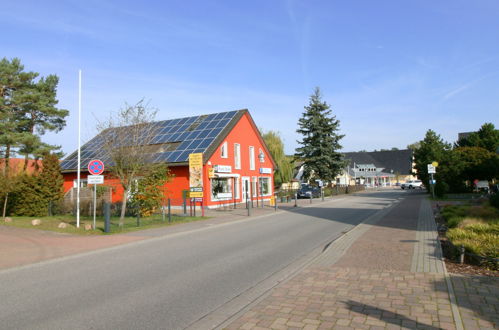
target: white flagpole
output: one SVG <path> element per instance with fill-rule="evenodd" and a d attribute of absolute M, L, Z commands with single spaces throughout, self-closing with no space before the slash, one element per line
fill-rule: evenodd
<path fill-rule="evenodd" d="M 77 208 L 76 212 L 77 220 L 77 228 L 79 228 L 80 224 L 80 172 L 81 164 L 80 166 L 81 159 L 80 150 L 81 144 L 80 146 L 81 130 L 81 77 L 82 73 L 80 68 L 79 73 L 79 83 L 78 106 L 78 154 L 77 177 Z"/>

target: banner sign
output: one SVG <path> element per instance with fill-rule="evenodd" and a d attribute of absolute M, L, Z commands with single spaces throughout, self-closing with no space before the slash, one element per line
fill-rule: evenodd
<path fill-rule="evenodd" d="M 203 153 L 190 153 L 189 156 L 189 173 L 190 193 L 190 197 L 203 197 L 203 166 L 202 162 L 203 158 Z"/>

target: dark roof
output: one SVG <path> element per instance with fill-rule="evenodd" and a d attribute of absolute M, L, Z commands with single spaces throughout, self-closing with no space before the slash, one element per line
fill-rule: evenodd
<path fill-rule="evenodd" d="M 345 159 L 349 162 L 350 167 L 361 164 L 373 164 L 378 168 L 384 168 L 383 172 L 390 173 L 393 169 L 393 173 L 406 174 L 412 174 L 412 163 L 413 151 L 409 149 L 403 150 L 378 151 L 372 152 L 349 152 L 344 154 Z"/>
<path fill-rule="evenodd" d="M 244 109 L 234 111 L 224 112 L 167 120 L 151 123 L 158 126 L 156 135 L 151 142 L 150 146 L 158 146 L 151 155 L 152 162 L 166 162 L 170 164 L 182 164 L 188 162 L 189 153 L 203 153 L 205 162 L 213 153 L 217 147 L 232 129 L 239 120 L 248 110 Z M 80 164 L 82 169 L 86 169 L 89 162 L 94 159 L 101 159 L 107 164 L 110 160 L 105 160 L 102 154 L 101 148 L 103 131 L 81 147 L 81 160 Z M 75 171 L 77 168 L 77 151 L 75 151 L 61 162 L 61 169 L 66 172 Z"/>

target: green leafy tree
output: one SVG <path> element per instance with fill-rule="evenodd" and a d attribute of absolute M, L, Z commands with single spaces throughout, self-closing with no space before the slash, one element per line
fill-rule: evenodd
<path fill-rule="evenodd" d="M 19 152 L 25 156 L 25 169 L 30 154 L 40 153 L 40 148 L 46 148 L 50 145 L 42 143 L 38 136 L 43 134 L 47 131 L 58 131 L 66 125 L 65 118 L 68 114 L 67 110 L 56 108 L 58 102 L 56 98 L 58 79 L 57 75 L 51 75 L 37 79 L 40 74 L 33 72 L 25 72 L 24 68 L 19 59 L 15 58 L 10 61 L 4 58 L 0 62 L 0 144 L 5 150 L 4 156 L 7 165 L 4 170 L 9 171 L 8 163 L 14 148 L 19 148 Z M 51 149 L 59 148 L 52 145 Z"/>
<path fill-rule="evenodd" d="M 339 128 L 339 120 L 333 115 L 329 105 L 321 99 L 320 88 L 316 88 L 314 92 L 310 97 L 309 105 L 304 107 L 305 110 L 298 122 L 299 128 L 297 132 L 304 136 L 301 141 L 296 141 L 302 146 L 296 149 L 295 158 L 302 160 L 304 167 L 304 177 L 308 179 L 318 179 L 328 181 L 333 181 L 338 174 L 340 174 L 346 164 L 341 153 L 337 151 L 342 148 L 339 142 L 345 135 L 338 134 Z"/>
<path fill-rule="evenodd" d="M 479 147 L 484 149 L 490 152 L 498 152 L 499 148 L 499 130 L 495 129 L 494 125 L 491 123 L 484 123 L 481 127 L 477 132 L 474 132 L 465 138 L 458 141 L 456 144 L 459 147 Z"/>
<path fill-rule="evenodd" d="M 12 204 L 10 207 L 12 214 L 20 216 L 43 216 L 48 214 L 48 205 L 44 193 L 44 187 L 42 186 L 38 176 L 25 173 L 22 173 L 17 177 L 15 189 L 13 192 Z"/>
<path fill-rule="evenodd" d="M 0 171 L 0 201 L 3 203 L 1 204 L 2 210 L 2 218 L 6 219 L 5 218 L 7 214 L 7 209 L 9 200 L 8 196 L 13 190 L 15 186 L 15 178 L 13 178 L 12 174 L 7 173 L 3 171 Z"/>
<path fill-rule="evenodd" d="M 288 182 L 292 179 L 293 173 L 293 168 L 292 161 L 285 154 L 284 149 L 284 145 L 280 136 L 279 133 L 271 130 L 262 134 L 262 138 L 263 138 L 268 149 L 272 157 L 276 163 L 277 167 L 274 174 L 274 184 L 279 187 L 283 183 Z"/>
<path fill-rule="evenodd" d="M 26 97 L 30 90 L 33 81 L 37 74 L 33 72 L 24 72 L 24 68 L 21 64 L 19 59 L 14 58 L 11 62 L 4 57 L 0 62 L 0 145 L 4 150 L 3 155 L 5 162 L 3 169 L 4 174 L 8 175 L 10 170 L 9 161 L 14 148 L 18 146 L 21 139 L 27 135 L 22 129 L 24 122 L 23 107 Z"/>
<path fill-rule="evenodd" d="M 63 197 L 63 186 L 64 180 L 61 171 L 59 160 L 56 154 L 46 154 L 43 159 L 43 166 L 38 176 L 39 181 L 43 192 L 43 196 L 45 200 L 46 205 L 52 205 L 57 203 L 61 201 Z"/>
<path fill-rule="evenodd" d="M 446 167 L 447 153 L 450 153 L 451 145 L 443 141 L 439 135 L 432 130 L 428 130 L 423 140 L 419 142 L 419 148 L 414 151 L 414 156 L 415 168 L 418 178 L 422 180 L 427 187 L 429 187 L 429 181 L 430 177 L 427 171 L 427 165 L 435 161 L 439 162 L 439 166 L 437 171 L 440 175 L 442 168 Z"/>
<path fill-rule="evenodd" d="M 109 166 L 107 168 L 113 176 L 117 178 L 124 191 L 124 195 L 122 200 L 119 226 L 123 228 L 128 200 L 136 182 L 142 177 L 150 173 L 151 169 L 154 165 L 150 156 L 155 153 L 153 139 L 157 136 L 159 127 L 153 123 L 156 111 L 151 110 L 142 100 L 134 105 L 126 104 L 124 108 L 104 122 L 97 125 L 100 132 L 99 137 L 102 144 L 102 157 Z"/>
<path fill-rule="evenodd" d="M 495 152 L 491 152 L 483 148 L 477 147 L 458 147 L 453 150 L 457 157 L 461 161 L 462 165 L 461 180 L 471 182 L 476 179 L 481 180 L 491 180 L 499 176 L 499 156 Z"/>
<path fill-rule="evenodd" d="M 137 185 L 132 193 L 131 204 L 140 210 L 140 216 L 149 216 L 158 208 L 162 205 L 165 195 L 165 189 L 164 185 L 171 179 L 171 175 L 167 165 L 165 164 L 155 164 L 149 168 L 147 173 L 137 181 Z"/>
<path fill-rule="evenodd" d="M 420 145 L 420 141 L 407 145 L 407 149 L 415 150 L 419 149 Z"/>

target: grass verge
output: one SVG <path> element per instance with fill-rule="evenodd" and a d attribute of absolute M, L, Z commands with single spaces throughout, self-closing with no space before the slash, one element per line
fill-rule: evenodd
<path fill-rule="evenodd" d="M 101 217 L 96 219 L 96 229 L 86 230 L 85 225 L 93 225 L 93 217 L 80 217 L 80 227 L 76 228 L 76 220 L 74 216 L 68 215 L 61 216 L 29 217 L 11 217 L 12 221 L 3 223 L 7 226 L 52 231 L 62 233 L 82 235 L 104 235 L 122 233 L 166 226 L 208 219 L 208 217 L 192 217 L 172 215 L 170 223 L 167 216 L 164 222 L 161 215 L 155 215 L 148 217 L 140 218 L 140 225 L 138 225 L 136 217 L 126 217 L 124 223 L 123 227 L 119 227 L 119 217 L 111 217 L 110 226 L 110 233 L 104 233 L 104 221 Z M 40 219 L 42 224 L 33 227 L 31 220 Z M 66 228 L 59 228 L 60 223 L 67 224 Z"/>
<path fill-rule="evenodd" d="M 493 262 L 486 262 L 486 265 L 493 268 L 497 268 L 497 263 L 493 261 L 499 259 L 499 210 L 486 204 L 480 205 L 451 205 L 444 207 L 441 214 L 447 222 L 448 229 L 446 236 L 455 247 L 464 246 L 467 253 L 473 254 Z"/>

